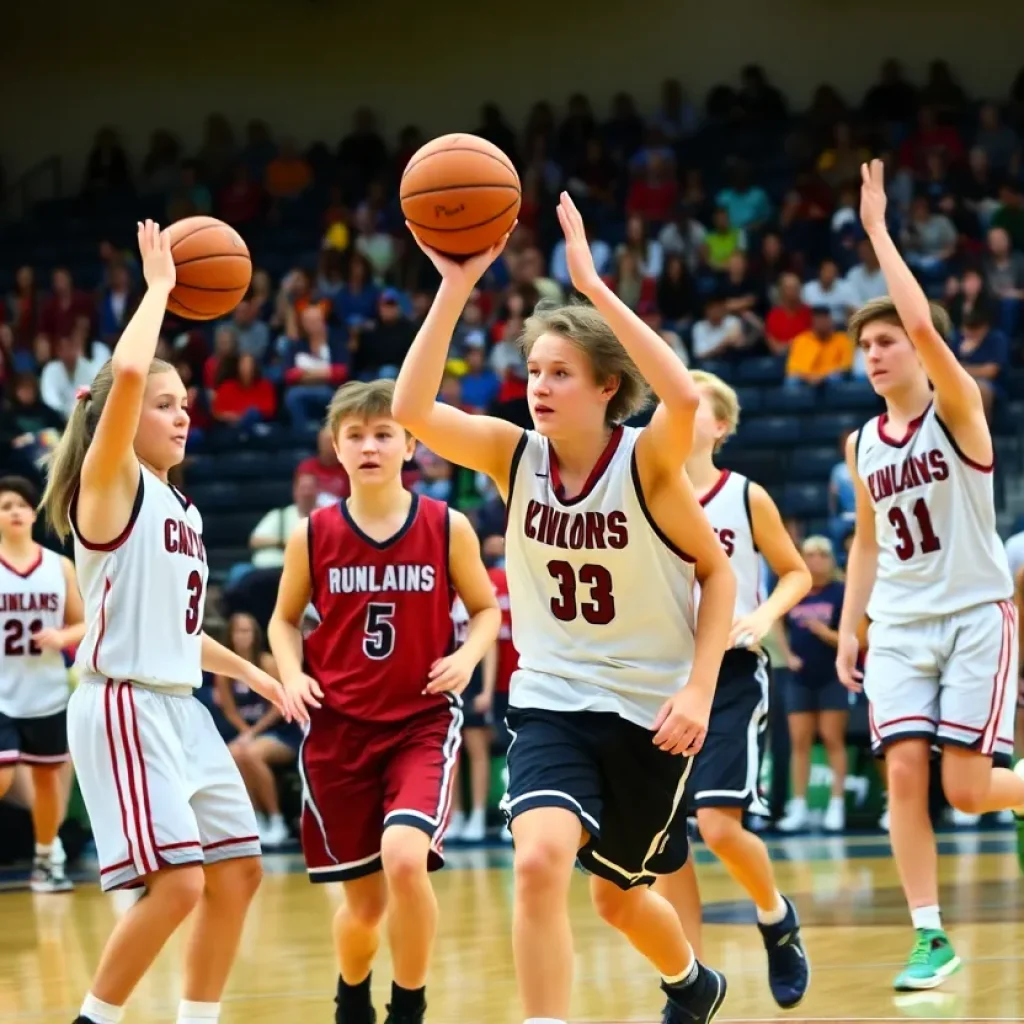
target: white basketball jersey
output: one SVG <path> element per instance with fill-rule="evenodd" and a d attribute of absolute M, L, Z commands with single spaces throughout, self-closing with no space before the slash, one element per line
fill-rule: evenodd
<path fill-rule="evenodd" d="M 456 647 L 460 647 L 464 644 L 468 634 L 470 617 L 468 611 L 461 598 L 457 596 L 453 604 L 452 614 L 454 641 Z"/>
<path fill-rule="evenodd" d="M 521 659 L 511 681 L 510 702 L 514 707 L 564 711 L 589 710 L 611 712 L 649 729 L 663 702 L 687 683 L 694 650 L 694 563 L 673 549 L 647 511 L 634 467 L 634 449 L 639 430 L 619 427 L 578 497 L 562 500 L 557 463 L 544 436 L 527 430 L 513 460 L 506 537 L 506 567 L 515 645 Z"/>
<path fill-rule="evenodd" d="M 31 637 L 42 629 L 62 629 L 65 624 L 66 583 L 60 555 L 40 546 L 38 561 L 25 572 L 19 572 L 0 558 L 0 701 L 0 713 L 15 718 L 38 718 L 58 713 L 66 707 L 69 696 L 68 671 L 61 652 L 38 648 Z"/>
<path fill-rule="evenodd" d="M 904 438 L 898 439 L 886 433 L 885 416 L 870 420 L 859 433 L 856 450 L 857 472 L 871 496 L 879 551 L 877 574 L 867 611 L 870 619 L 895 624 L 953 614 L 981 604 L 1010 599 L 1014 593 L 1006 556 L 996 530 L 996 518 L 991 467 L 978 466 L 964 457 L 932 405 Z"/>
<path fill-rule="evenodd" d="M 139 682 L 153 687 L 197 687 L 201 685 L 201 638 L 208 572 L 200 512 L 185 497 L 143 466 L 138 494 L 130 523 L 119 540 L 109 545 L 92 545 L 79 534 L 72 503 L 76 563 L 88 629 L 77 654 L 76 667 L 88 675 Z"/>
<path fill-rule="evenodd" d="M 700 502 L 729 560 L 737 582 L 737 593 L 734 618 L 739 619 L 755 611 L 762 602 L 761 583 L 761 558 L 754 539 L 749 497 L 750 480 L 739 474 L 723 469 L 717 483 L 701 497 Z"/>

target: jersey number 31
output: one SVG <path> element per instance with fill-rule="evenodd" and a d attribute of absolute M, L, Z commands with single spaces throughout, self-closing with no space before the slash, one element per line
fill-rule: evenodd
<path fill-rule="evenodd" d="M 608 570 L 602 566 L 584 563 L 577 571 L 567 562 L 553 559 L 547 566 L 550 575 L 558 582 L 559 590 L 558 596 L 551 599 L 550 606 L 553 615 L 562 622 L 574 621 L 579 616 L 592 625 L 606 625 L 615 618 L 615 604 L 612 588 L 612 579 Z M 578 600 L 577 594 L 578 584 L 590 589 L 586 600 Z"/>

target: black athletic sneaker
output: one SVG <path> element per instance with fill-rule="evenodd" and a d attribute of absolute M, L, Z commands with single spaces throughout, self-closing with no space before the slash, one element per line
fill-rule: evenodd
<path fill-rule="evenodd" d="M 810 966 L 800 935 L 800 922 L 794 906 L 788 898 L 783 897 L 787 910 L 785 918 L 779 923 L 768 925 L 758 924 L 767 953 L 769 985 L 774 999 L 781 1008 L 790 1009 L 798 1005 L 803 999 L 808 987 L 810 978 Z"/>
<path fill-rule="evenodd" d="M 725 977 L 714 970 L 698 962 L 698 974 L 696 979 L 686 987 L 669 986 L 662 982 L 662 988 L 668 998 L 663 1013 L 662 1024 L 712 1024 L 725 998 L 727 986 Z"/>
<path fill-rule="evenodd" d="M 388 1013 L 384 1024 L 423 1024 L 426 1008 L 425 1004 L 420 1010 L 410 1013 L 400 1014 L 392 1010 L 390 1003 L 386 1008 Z"/>
<path fill-rule="evenodd" d="M 376 1013 L 370 1000 L 370 987 L 368 978 L 365 985 L 352 988 L 345 987 L 339 976 L 336 997 L 335 1024 L 376 1024 Z"/>

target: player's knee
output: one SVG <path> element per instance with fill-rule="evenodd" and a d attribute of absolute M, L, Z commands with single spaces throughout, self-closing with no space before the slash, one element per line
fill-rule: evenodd
<path fill-rule="evenodd" d="M 929 783 L 929 769 L 927 756 L 922 757 L 917 750 L 903 749 L 897 746 L 888 751 L 886 757 L 886 772 L 887 788 L 891 799 L 919 797 L 924 794 L 926 800 Z"/>
<path fill-rule="evenodd" d="M 229 862 L 225 881 L 233 896 L 239 900 L 247 902 L 252 899 L 261 885 L 263 877 L 263 866 L 261 857 L 246 857 L 235 859 Z"/>
<path fill-rule="evenodd" d="M 527 896 L 534 895 L 544 897 L 569 880 L 577 851 L 551 837 L 537 835 L 521 841 L 517 836 L 514 860 L 514 873 L 517 892 Z"/>
<path fill-rule="evenodd" d="M 379 925 L 387 909 L 387 888 L 382 884 L 374 884 L 379 875 L 345 884 L 345 905 L 339 909 L 337 921 L 343 917 L 365 929 L 374 929 Z"/>
<path fill-rule="evenodd" d="M 984 785 L 979 785 L 975 779 L 962 777 L 954 778 L 947 775 L 943 780 L 943 788 L 945 795 L 951 806 L 957 810 L 966 814 L 976 815 L 981 814 L 986 810 L 985 803 L 989 787 L 987 779 Z"/>
<path fill-rule="evenodd" d="M 180 921 L 184 920 L 195 908 L 203 896 L 206 883 L 203 867 L 199 865 L 186 865 L 162 870 L 149 882 L 150 898 L 159 899 L 168 918 Z"/>
<path fill-rule="evenodd" d="M 591 882 L 591 896 L 593 905 L 598 915 L 607 923 L 618 930 L 627 930 L 634 913 L 634 909 L 638 898 L 642 897 L 642 892 L 637 890 L 623 890 L 603 879 L 592 877 Z"/>
<path fill-rule="evenodd" d="M 742 831 L 742 824 L 722 808 L 710 807 L 698 808 L 696 816 L 701 837 L 709 848 L 713 851 L 727 848 L 733 844 Z"/>
<path fill-rule="evenodd" d="M 381 855 L 384 874 L 389 886 L 392 890 L 400 890 L 420 883 L 427 873 L 427 864 L 429 852 L 429 836 L 418 830 L 406 827 L 385 829 Z"/>

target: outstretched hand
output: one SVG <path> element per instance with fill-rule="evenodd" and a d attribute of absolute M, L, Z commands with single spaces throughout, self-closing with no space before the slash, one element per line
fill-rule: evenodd
<path fill-rule="evenodd" d="M 158 223 L 148 220 L 138 224 L 138 241 L 145 280 L 150 288 L 164 287 L 170 290 L 176 282 L 176 269 L 171 250 L 171 235 L 165 228 L 162 232 Z"/>
<path fill-rule="evenodd" d="M 861 190 L 860 213 L 863 226 L 867 234 L 879 229 L 884 230 L 886 226 L 886 211 L 887 201 L 884 182 L 884 166 L 881 160 L 875 159 L 861 165 Z"/>
<path fill-rule="evenodd" d="M 588 297 L 602 284 L 601 278 L 596 269 L 582 217 L 568 193 L 562 191 L 557 209 L 557 216 L 565 237 L 566 247 L 566 260 L 572 283 L 577 291 Z"/>
<path fill-rule="evenodd" d="M 426 243 L 417 236 L 411 224 L 407 220 L 406 224 L 418 246 L 430 260 L 444 281 L 461 288 L 468 294 L 474 289 L 482 276 L 501 254 L 518 222 L 494 245 L 485 251 L 460 261 L 441 252 Z"/>

